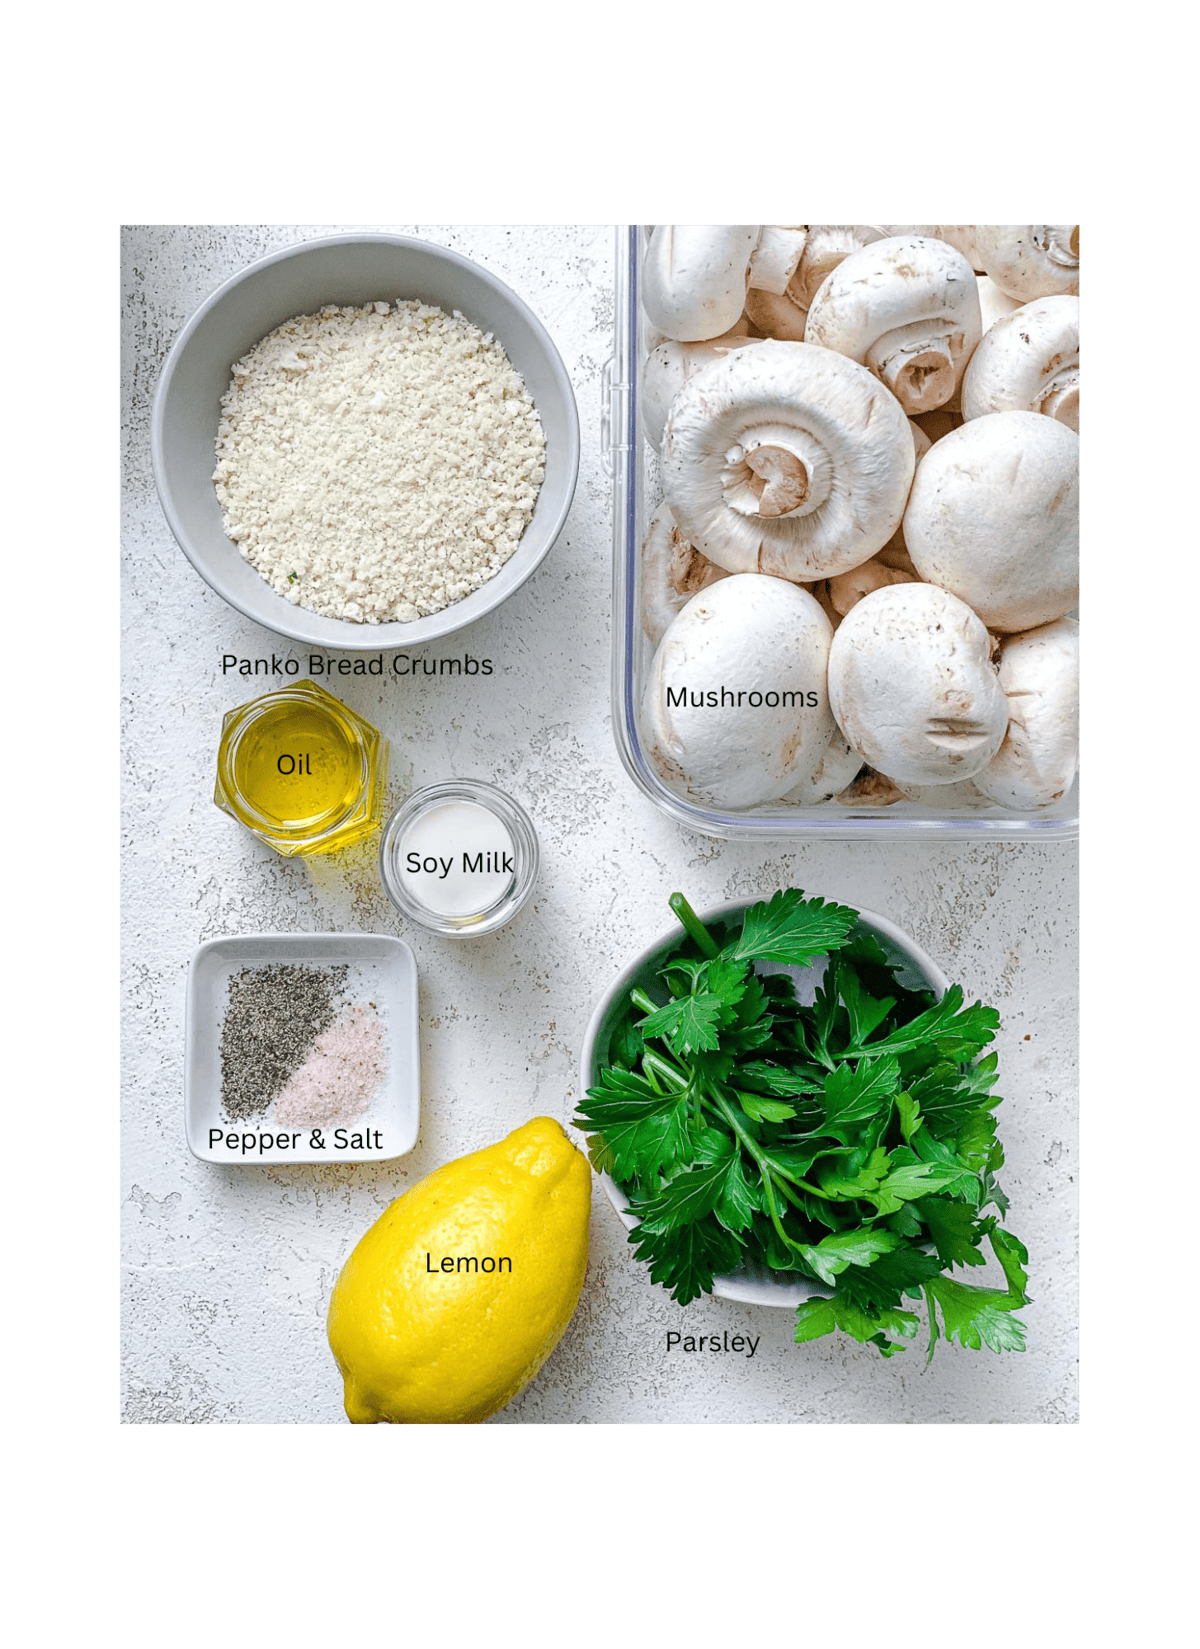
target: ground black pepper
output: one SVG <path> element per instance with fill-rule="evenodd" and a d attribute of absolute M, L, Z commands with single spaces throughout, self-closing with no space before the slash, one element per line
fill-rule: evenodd
<path fill-rule="evenodd" d="M 348 970 L 346 965 L 322 967 L 276 964 L 245 969 L 230 978 L 228 1001 L 220 1038 L 223 1110 L 230 1121 L 240 1121 L 263 1114 L 293 1074 L 303 1065 L 318 1037 L 330 1027 L 343 1002 Z"/>

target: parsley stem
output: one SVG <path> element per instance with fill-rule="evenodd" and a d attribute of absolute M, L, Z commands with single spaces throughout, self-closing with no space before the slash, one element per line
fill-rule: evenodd
<path fill-rule="evenodd" d="M 681 1087 L 687 1089 L 690 1085 L 690 1077 L 670 1061 L 648 1048 L 643 1055 L 643 1067 L 671 1084 L 672 1088 Z"/>
<path fill-rule="evenodd" d="M 670 895 L 669 904 L 681 924 L 706 957 L 715 958 L 720 952 L 720 948 L 682 893 L 676 891 Z"/>
<path fill-rule="evenodd" d="M 720 1095 L 714 1095 L 717 1104 L 735 1134 L 754 1158 L 766 1183 L 767 1179 L 772 1176 L 780 1181 L 780 1188 L 786 1190 L 782 1182 L 789 1181 L 799 1189 L 826 1201 L 836 1201 L 835 1197 L 801 1179 L 796 1178 L 761 1156 L 755 1143 L 739 1124 L 733 1108 Z"/>
<path fill-rule="evenodd" d="M 712 1097 L 717 1108 L 739 1141 L 750 1153 L 758 1168 L 764 1191 L 769 1216 L 779 1237 L 790 1250 L 796 1246 L 783 1228 L 775 1198 L 771 1169 L 752 1138 L 739 1121 L 734 1109 L 722 1095 L 714 1091 Z"/>

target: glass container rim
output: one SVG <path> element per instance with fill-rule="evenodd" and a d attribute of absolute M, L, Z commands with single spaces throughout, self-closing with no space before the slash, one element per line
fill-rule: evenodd
<path fill-rule="evenodd" d="M 540 864 L 540 850 L 536 830 L 527 811 L 512 796 L 484 779 L 456 778 L 423 786 L 404 799 L 387 820 L 381 833 L 378 858 L 380 875 L 386 893 L 400 914 L 426 930 L 444 937 L 478 937 L 495 931 L 515 916 L 529 899 L 537 880 Z M 517 861 L 511 882 L 492 904 L 476 915 L 463 918 L 448 917 L 419 902 L 410 892 L 393 867 L 394 852 L 405 831 L 418 819 L 436 807 L 457 800 L 476 804 L 493 814 L 509 831 Z"/>

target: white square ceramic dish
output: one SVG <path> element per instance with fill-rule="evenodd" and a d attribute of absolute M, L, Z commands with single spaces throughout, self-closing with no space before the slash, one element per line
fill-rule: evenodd
<path fill-rule="evenodd" d="M 189 1149 L 202 1161 L 235 1165 L 322 1164 L 386 1160 L 407 1154 L 417 1142 L 420 1119 L 420 1083 L 417 969 L 410 947 L 395 937 L 367 934 L 261 934 L 225 937 L 204 942 L 193 955 L 188 972 L 185 1026 L 185 1123 Z M 346 965 L 352 1001 L 367 993 L 384 1026 L 387 1067 L 385 1079 L 371 1106 L 351 1123 L 280 1131 L 271 1126 L 271 1109 L 252 1121 L 232 1122 L 222 1115 L 220 1041 L 230 978 L 244 968 L 282 963 L 292 965 Z"/>

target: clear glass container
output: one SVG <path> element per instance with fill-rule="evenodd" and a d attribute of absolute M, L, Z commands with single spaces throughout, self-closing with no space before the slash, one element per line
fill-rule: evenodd
<path fill-rule="evenodd" d="M 482 780 L 457 779 L 422 788 L 407 798 L 386 823 L 380 843 L 379 864 L 384 887 L 400 914 L 431 932 L 450 937 L 471 937 L 491 933 L 512 919 L 531 896 L 539 871 L 539 844 L 533 824 L 525 809 L 508 795 Z"/>
<path fill-rule="evenodd" d="M 227 713 L 223 721 L 213 802 L 283 856 L 327 854 L 363 839 L 379 827 L 389 746 L 378 730 L 317 683 L 307 680 L 272 691 Z"/>
<path fill-rule="evenodd" d="M 644 437 L 638 393 L 647 337 L 639 300 L 639 281 L 647 234 L 643 226 L 618 226 L 615 262 L 616 354 L 605 368 L 601 413 L 602 460 L 614 486 L 613 637 L 611 692 L 614 735 L 622 764 L 638 788 L 669 816 L 691 829 L 716 838 L 878 840 L 938 836 L 964 840 L 1042 840 L 1078 835 L 1078 783 L 1057 805 L 1019 814 L 979 799 L 980 805 L 957 806 L 905 800 L 885 807 L 846 806 L 836 801 L 805 807 L 775 803 L 742 810 L 717 810 L 698 805 L 672 792 L 651 764 L 639 738 L 638 711 L 654 650 L 641 628 L 641 546 L 651 516 L 662 498 L 657 455 Z"/>

